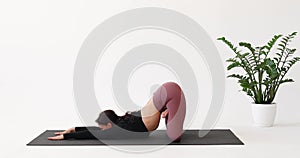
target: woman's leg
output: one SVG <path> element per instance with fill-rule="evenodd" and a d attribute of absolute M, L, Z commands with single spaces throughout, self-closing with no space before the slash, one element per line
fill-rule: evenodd
<path fill-rule="evenodd" d="M 178 84 L 174 82 L 166 82 L 155 91 L 153 95 L 153 102 L 157 110 L 161 112 L 167 109 L 168 109 L 168 116 L 166 119 L 167 134 L 171 140 L 176 141 L 180 141 L 183 130 L 183 125 L 186 112 L 186 103 L 184 94 L 182 90 Z"/>

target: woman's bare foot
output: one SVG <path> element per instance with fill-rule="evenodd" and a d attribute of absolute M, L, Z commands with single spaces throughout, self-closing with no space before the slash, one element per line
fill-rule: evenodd
<path fill-rule="evenodd" d="M 167 109 L 161 113 L 162 118 L 166 118 L 166 117 L 168 114 L 168 109 Z"/>

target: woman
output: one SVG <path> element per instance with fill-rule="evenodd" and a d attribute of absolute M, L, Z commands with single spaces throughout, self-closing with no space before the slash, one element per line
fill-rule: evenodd
<path fill-rule="evenodd" d="M 98 123 L 98 127 L 96 126 L 84 127 L 74 127 L 64 131 L 54 133 L 58 136 L 48 137 L 49 140 L 76 139 L 108 139 L 131 138 L 141 138 L 149 136 L 149 132 L 156 130 L 159 125 L 160 119 L 161 116 L 166 119 L 167 134 L 171 141 L 180 141 L 183 130 L 183 126 L 186 110 L 186 103 L 184 94 L 182 90 L 178 84 L 174 82 L 166 82 L 157 89 L 144 107 L 140 110 L 132 112 L 127 112 L 124 116 L 120 116 L 116 115 L 114 111 L 110 110 L 106 110 L 100 113 L 96 121 Z"/>

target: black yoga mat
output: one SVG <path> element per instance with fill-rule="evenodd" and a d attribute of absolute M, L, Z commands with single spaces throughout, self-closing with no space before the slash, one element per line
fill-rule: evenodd
<path fill-rule="evenodd" d="M 41 134 L 36 138 L 26 145 L 31 146 L 90 146 L 113 145 L 170 145 L 244 145 L 244 143 L 237 137 L 235 135 L 230 129 L 213 129 L 208 132 L 204 137 L 198 137 L 199 130 L 186 130 L 184 133 L 180 142 L 174 142 L 170 143 L 170 141 L 167 136 L 165 130 L 157 130 L 151 133 L 149 137 L 141 139 L 129 139 L 107 140 L 107 139 L 102 142 L 100 140 L 94 139 L 87 140 L 87 139 L 76 140 L 76 139 L 61 140 L 51 141 L 46 138 L 50 136 L 54 136 L 54 132 L 58 132 L 63 130 L 47 130 Z M 200 130 L 205 132 L 208 130 Z"/>

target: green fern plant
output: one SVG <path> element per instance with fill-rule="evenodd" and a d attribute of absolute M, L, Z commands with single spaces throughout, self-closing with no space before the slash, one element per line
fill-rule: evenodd
<path fill-rule="evenodd" d="M 289 48 L 289 44 L 293 38 L 297 35 L 297 31 L 285 36 L 279 34 L 274 36 L 266 45 L 255 47 L 247 42 L 240 42 L 239 46 L 245 50 L 241 50 L 235 46 L 229 41 L 225 37 L 217 38 L 226 44 L 235 54 L 234 58 L 230 58 L 225 61 L 230 63 L 227 68 L 228 71 L 234 68 L 242 68 L 245 73 L 243 74 L 231 74 L 226 77 L 231 78 L 237 78 L 240 85 L 243 91 L 253 99 L 256 104 L 268 104 L 272 103 L 281 84 L 289 82 L 294 82 L 293 79 L 285 78 L 285 76 L 292 66 L 300 60 L 300 57 L 293 57 L 296 50 L 295 48 Z M 268 57 L 271 50 L 278 40 L 279 42 L 275 56 L 272 58 Z"/>

